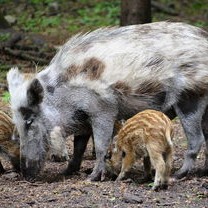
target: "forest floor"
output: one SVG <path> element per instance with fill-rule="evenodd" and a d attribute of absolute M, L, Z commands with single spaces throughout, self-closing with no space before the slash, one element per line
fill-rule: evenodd
<path fill-rule="evenodd" d="M 86 208 L 111 208 L 115 207 L 119 208 L 144 207 L 150 208 L 155 207 L 188 208 L 208 208 L 208 178 L 199 174 L 204 162 L 204 146 L 202 149 L 196 161 L 196 167 L 188 177 L 177 181 L 171 180 L 168 190 L 161 190 L 157 192 L 151 190 L 152 181 L 144 183 L 141 180 L 143 173 L 142 161 L 138 161 L 133 168 L 129 175 L 130 180 L 119 182 L 115 182 L 108 176 L 104 182 L 89 182 L 88 177 L 94 165 L 95 160 L 92 155 L 92 143 L 90 139 L 82 164 L 81 170 L 75 174 L 69 177 L 63 177 L 61 174 L 67 166 L 67 162 L 56 163 L 47 161 L 44 168 L 40 174 L 36 182 L 32 183 L 25 180 L 17 173 L 12 171 L 11 164 L 5 160 L 2 161 L 7 172 L 0 176 L 0 207 L 5 208 L 13 207 L 18 208 L 34 207 L 43 208 L 55 207 Z M 177 119 L 174 122 L 175 129 L 174 144 L 175 152 L 171 179 L 173 174 L 182 164 L 187 142 L 180 124 Z M 73 148 L 73 137 L 67 138 L 67 144 L 70 158 L 72 156 Z M 0 103 L 3 110 L 8 111 L 9 107 L 4 103 Z"/>

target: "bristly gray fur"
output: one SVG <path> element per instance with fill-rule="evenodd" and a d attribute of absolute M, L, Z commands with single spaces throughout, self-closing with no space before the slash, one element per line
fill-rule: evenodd
<path fill-rule="evenodd" d="M 42 167 L 45 158 L 46 150 L 44 144 L 44 140 L 50 133 L 55 126 L 60 126 L 64 134 L 75 134 L 74 156 L 67 169 L 67 174 L 79 170 L 83 154 L 90 135 L 94 135 L 97 160 L 90 179 L 96 180 L 104 177 L 105 169 L 104 158 L 113 131 L 114 121 L 118 119 L 127 119 L 139 111 L 149 108 L 161 110 L 171 117 L 178 116 L 181 121 L 188 139 L 188 148 L 183 166 L 178 173 L 178 177 L 183 177 L 192 169 L 195 159 L 205 138 L 208 151 L 208 135 L 205 130 L 206 117 L 202 117 L 206 112 L 208 101 L 208 45 L 207 32 L 193 26 L 183 23 L 159 22 L 155 23 L 114 28 L 102 28 L 89 33 L 74 36 L 60 49 L 49 65 L 44 70 L 37 74 L 36 79 L 28 81 L 22 81 L 21 75 L 17 69 L 11 69 L 7 76 L 11 98 L 11 106 L 13 110 L 13 118 L 21 137 L 21 164 L 26 176 L 35 176 Z M 205 169 L 208 170 L 208 156 L 206 155 Z M 20 112 L 23 107 L 26 111 Z"/>

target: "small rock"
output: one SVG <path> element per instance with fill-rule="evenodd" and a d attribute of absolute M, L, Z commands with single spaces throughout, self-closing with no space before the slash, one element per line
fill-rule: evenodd
<path fill-rule="evenodd" d="M 138 204 L 142 204 L 143 202 L 143 200 L 139 197 L 135 195 L 129 193 L 125 193 L 123 196 L 123 201 L 126 203 Z"/>
<path fill-rule="evenodd" d="M 7 15 L 3 17 L 7 20 L 6 21 L 11 25 L 14 25 L 17 21 L 16 17 L 15 17 L 11 15 Z"/>
<path fill-rule="evenodd" d="M 50 3 L 48 8 L 49 12 L 49 15 L 57 15 L 58 14 L 60 10 L 60 6 L 59 6 L 58 2 L 53 2 L 51 3 Z"/>

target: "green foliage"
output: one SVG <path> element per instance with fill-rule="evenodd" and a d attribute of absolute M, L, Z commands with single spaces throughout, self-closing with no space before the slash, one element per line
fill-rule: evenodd
<path fill-rule="evenodd" d="M 47 4 L 55 1 L 53 0 L 30 0 L 27 2 L 34 4 Z"/>
<path fill-rule="evenodd" d="M 85 7 L 81 9 L 80 8 L 77 12 L 80 18 L 80 23 L 84 24 L 88 24 L 93 26 L 118 25 L 119 23 L 119 16 L 120 12 L 119 1 L 110 2 L 106 2 L 104 1 L 96 4 L 91 8 L 89 7 Z"/>
<path fill-rule="evenodd" d="M 0 4 L 6 3 L 10 1 L 11 0 L 0 0 Z"/>
<path fill-rule="evenodd" d="M 35 32 L 44 31 L 49 28 L 51 27 L 55 27 L 59 25 L 61 21 L 61 18 L 58 16 L 45 17 L 42 12 L 36 12 L 34 17 L 30 17 L 30 15 L 26 13 L 25 14 L 23 13 L 19 18 L 18 24 L 26 31 L 30 31 Z"/>
<path fill-rule="evenodd" d="M 55 17 L 43 18 L 41 22 L 42 27 L 46 28 L 47 27 L 51 27 L 58 26 L 60 24 L 60 20 L 59 16 L 53 16 Z"/>
<path fill-rule="evenodd" d="M 7 41 L 10 37 L 10 33 L 0 33 L 0 42 L 2 42 Z"/>
<path fill-rule="evenodd" d="M 0 78 L 5 77 L 7 76 L 4 74 L 5 73 L 12 67 L 9 65 L 5 64 L 1 62 L 0 63 Z"/>
<path fill-rule="evenodd" d="M 208 22 L 200 21 L 198 21 L 196 22 L 192 24 L 198 27 L 208 27 Z"/>
<path fill-rule="evenodd" d="M 24 29 L 26 31 L 31 31 L 35 32 L 36 30 L 37 25 L 39 24 L 39 20 L 35 19 L 33 19 L 29 18 L 29 15 L 25 13 L 24 13 L 19 17 L 18 24 L 18 25 L 22 25 L 22 29 Z"/>
<path fill-rule="evenodd" d="M 58 28 L 59 25 L 66 25 L 66 28 L 72 33 L 78 32 L 80 29 L 85 30 L 84 27 L 92 29 L 102 26 L 117 25 L 119 24 L 120 6 L 120 0 L 110 1 L 104 2 L 106 1 L 97 1 L 97 3 L 93 3 L 93 1 L 81 0 L 77 3 L 71 4 L 77 6 L 77 8 L 75 11 L 67 13 L 61 13 L 55 16 L 47 16 L 47 8 L 42 9 L 40 6 L 45 3 L 46 4 L 52 2 L 51 0 L 46 0 L 42 1 L 38 0 L 31 0 L 28 2 L 35 4 L 36 7 L 41 9 L 36 10 L 34 14 L 26 13 L 21 14 L 18 18 L 18 26 L 28 32 L 34 32 L 45 31 L 51 28 Z M 64 2 L 59 4 L 64 7 L 64 5 L 68 6 L 66 2 L 62 1 Z"/>
<path fill-rule="evenodd" d="M 2 99 L 3 101 L 8 103 L 10 100 L 10 95 L 8 91 L 5 91 L 2 96 Z"/>
<path fill-rule="evenodd" d="M 207 9 L 207 5 L 206 2 L 200 1 L 196 1 L 191 4 L 191 8 L 194 10 L 199 10 L 205 8 Z"/>
<path fill-rule="evenodd" d="M 165 7 L 170 7 L 174 9 L 179 15 L 177 16 L 172 16 L 167 14 L 163 12 L 154 12 L 152 17 L 153 21 L 160 21 L 164 20 L 179 21 L 186 22 L 199 27 L 208 27 L 207 14 L 207 0 L 200 0 L 182 1 L 178 0 L 174 1 L 170 0 L 159 0 L 158 2 L 162 3 Z"/>
<path fill-rule="evenodd" d="M 68 29 L 71 33 L 75 33 L 80 31 L 86 31 L 105 26 L 110 26 L 119 25 L 120 7 L 120 0 L 116 0 L 104 1 L 99 0 L 95 2 L 91 0 L 80 0 L 78 6 L 78 7 L 71 16 L 67 19 Z"/>

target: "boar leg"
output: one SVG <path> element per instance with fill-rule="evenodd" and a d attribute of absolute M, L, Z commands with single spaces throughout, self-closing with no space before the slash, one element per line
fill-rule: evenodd
<path fill-rule="evenodd" d="M 203 115 L 202 124 L 203 131 L 205 139 L 206 144 L 205 155 L 205 162 L 204 166 L 203 175 L 208 175 L 208 108 L 207 106 L 205 114 Z"/>
<path fill-rule="evenodd" d="M 95 144 L 93 135 L 91 136 L 92 140 L 92 146 L 93 144 L 92 151 L 92 157 L 95 158 L 96 158 Z"/>
<path fill-rule="evenodd" d="M 206 175 L 207 177 L 208 173 L 208 135 L 206 135 L 206 140 L 205 138 L 206 144 L 205 157 L 205 161 L 204 168 L 203 172 L 205 176 Z"/>
<path fill-rule="evenodd" d="M 106 170 L 105 163 L 105 155 L 107 154 L 107 150 L 109 146 L 110 142 L 111 137 L 112 138 L 114 122 L 114 117 L 112 117 L 107 113 L 103 115 L 96 116 L 93 118 L 92 119 L 92 126 L 94 139 L 96 155 L 96 160 L 95 165 L 93 171 L 90 176 L 90 180 L 92 181 L 103 180 L 105 179 Z"/>
<path fill-rule="evenodd" d="M 11 157 L 10 160 L 13 166 L 14 170 L 20 172 L 20 157 Z"/>
<path fill-rule="evenodd" d="M 206 139 L 206 147 L 205 154 L 205 158 L 204 171 L 203 169 L 204 175 L 206 175 L 207 177 L 208 173 L 208 135 L 205 136 L 207 136 Z"/>
<path fill-rule="evenodd" d="M 5 169 L 4 169 L 2 164 L 0 160 L 0 174 L 4 173 L 5 171 Z"/>
<path fill-rule="evenodd" d="M 181 169 L 176 172 L 175 176 L 180 179 L 181 178 L 187 175 L 192 169 L 194 165 L 195 160 L 199 151 L 200 151 L 202 144 L 204 141 L 204 136 L 202 130 L 201 121 L 207 105 L 207 95 L 201 96 L 200 98 L 200 95 L 193 94 L 188 96 L 187 95 L 183 96 L 182 95 L 183 99 L 180 100 L 179 104 L 174 106 L 176 113 L 180 119 L 181 122 L 185 132 L 188 142 L 188 146 L 183 165 Z"/>
<path fill-rule="evenodd" d="M 90 137 L 90 135 L 83 135 L 79 136 L 74 136 L 74 146 L 73 157 L 71 161 L 69 163 L 67 168 L 64 173 L 67 175 L 73 174 L 75 172 L 80 170 L 81 163 L 83 155 L 85 151 L 88 141 Z"/>

